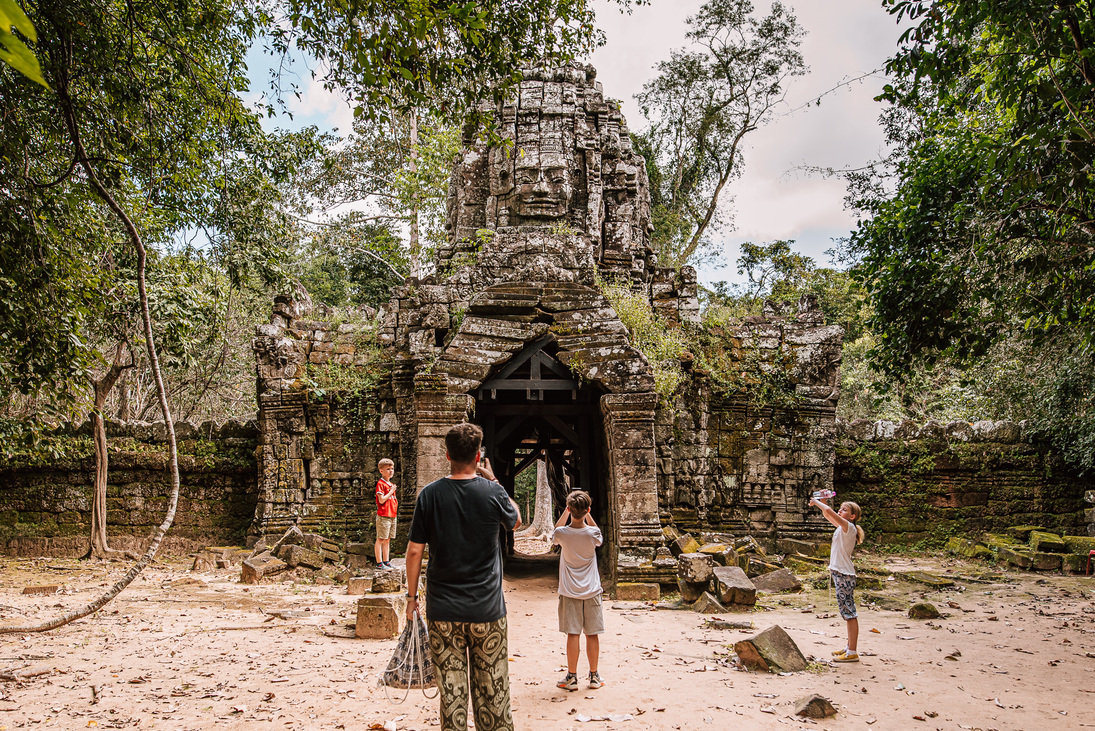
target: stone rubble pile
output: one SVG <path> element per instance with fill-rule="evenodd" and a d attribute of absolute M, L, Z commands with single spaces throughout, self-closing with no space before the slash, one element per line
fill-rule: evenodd
<path fill-rule="evenodd" d="M 1020 569 L 1039 571 L 1058 571 L 1068 574 L 1082 574 L 1086 572 L 1087 562 L 1090 551 L 1095 550 L 1095 536 L 1073 536 L 1056 534 L 1037 526 L 1023 525 L 1008 528 L 1006 533 L 986 533 L 978 540 L 957 537 L 947 540 L 946 549 L 950 553 L 970 558 L 980 558 L 1007 564 Z M 1088 491 L 1094 501 L 1095 491 Z"/>

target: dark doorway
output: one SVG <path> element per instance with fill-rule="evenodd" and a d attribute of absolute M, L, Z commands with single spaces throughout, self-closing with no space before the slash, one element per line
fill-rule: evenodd
<path fill-rule="evenodd" d="M 513 495 L 516 476 L 526 469 L 535 469 L 535 461 L 544 460 L 552 493 L 553 519 L 561 515 L 569 490 L 580 489 L 589 492 L 593 501 L 592 514 L 606 535 L 611 534 L 605 518 L 610 515 L 602 485 L 602 466 L 598 463 L 603 451 L 599 409 L 601 389 L 593 383 L 579 381 L 557 357 L 558 348 L 553 335 L 549 334 L 530 344 L 490 375 L 476 391 L 476 420 L 484 430 L 484 449 L 501 484 Z"/>

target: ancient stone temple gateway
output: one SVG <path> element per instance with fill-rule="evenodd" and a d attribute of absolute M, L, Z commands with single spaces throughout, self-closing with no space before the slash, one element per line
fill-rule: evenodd
<path fill-rule="evenodd" d="M 252 536 L 279 533 L 294 520 L 347 532 L 371 530 L 376 460 L 386 455 L 396 459 L 404 528 L 418 487 L 448 473 L 442 437 L 451 425 L 467 419 L 484 426 L 486 451 L 500 479 L 511 491 L 517 474 L 538 460 L 546 461 L 556 490 L 583 488 L 593 495 L 595 516 L 606 530 L 606 564 L 617 578 L 670 579 L 676 568 L 656 559 L 667 523 L 689 530 L 800 538 L 826 529 L 807 504 L 811 490 L 832 486 L 834 427 L 842 328 L 824 325 L 819 312 L 804 303 L 801 312 L 753 318 L 727 336 L 736 357 L 781 370 L 796 400 L 793 410 L 754 404 L 743 394 L 719 392 L 698 372 L 669 401 L 659 399 L 649 361 L 630 343 L 627 329 L 598 286 L 601 281 L 626 282 L 671 327 L 695 327 L 700 322 L 695 271 L 659 268 L 651 244 L 650 202 L 644 159 L 633 150 L 625 121 L 614 104 L 606 102 L 591 66 L 531 71 L 514 100 L 497 110 L 502 145 L 490 146 L 469 135 L 453 172 L 449 199 L 448 244 L 438 252 L 434 277 L 406 281 L 383 312 L 376 338 L 386 355 L 379 366 L 364 354 L 365 325 L 323 322 L 298 301 L 276 301 L 272 324 L 260 327 L 255 342 L 259 382 L 259 494 Z M 366 393 L 316 395 L 313 376 L 325 367 L 350 371 L 370 367 L 379 374 Z"/>

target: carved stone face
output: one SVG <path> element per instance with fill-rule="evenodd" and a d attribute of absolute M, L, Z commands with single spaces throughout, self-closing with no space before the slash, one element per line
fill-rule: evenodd
<path fill-rule="evenodd" d="M 561 218 L 567 215 L 573 191 L 569 170 L 561 156 L 542 157 L 538 155 L 521 156 L 515 161 L 514 170 L 515 197 L 512 211 L 519 216 L 526 218 Z"/>

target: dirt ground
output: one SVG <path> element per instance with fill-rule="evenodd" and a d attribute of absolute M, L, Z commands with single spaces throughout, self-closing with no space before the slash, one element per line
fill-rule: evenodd
<path fill-rule="evenodd" d="M 866 555 L 858 564 L 894 570 L 928 569 L 954 578 L 956 586 L 941 591 L 901 580 L 882 581 L 883 590 L 859 591 L 861 663 L 829 665 L 830 651 L 844 646 L 844 627 L 826 590 L 810 588 L 799 594 L 763 596 L 757 611 L 726 617 L 754 622 L 757 630 L 780 624 L 814 663 L 808 671 L 780 676 L 734 669 L 728 646 L 754 632 L 706 628 L 704 615 L 608 601 L 600 667 L 606 687 L 569 693 L 554 687 L 565 666 L 563 639 L 556 629 L 555 577 L 549 570 L 505 578 L 514 718 L 518 729 L 649 729 L 760 728 L 813 723 L 822 728 L 933 729 L 1095 729 L 1095 615 L 1093 578 L 996 572 L 985 564 Z M 238 583 L 238 568 L 191 574 L 183 559 L 156 564 L 100 613 L 46 634 L 0 634 L 0 720 L 0 731 L 17 728 L 268 729 L 428 729 L 437 725 L 437 704 L 413 690 L 402 704 L 392 705 L 375 681 L 396 643 L 352 639 L 356 600 L 343 587 L 282 583 L 248 587 Z M 63 559 L 0 559 L 0 622 L 40 619 L 87 602 L 128 567 Z M 838 716 L 814 722 L 792 716 L 794 701 L 810 693 L 821 693 L 838 708 Z M 917 600 L 932 601 L 945 615 L 934 622 L 909 620 L 904 609 Z M 46 596 L 22 595 L 23 587 L 60 584 L 61 593 Z"/>

